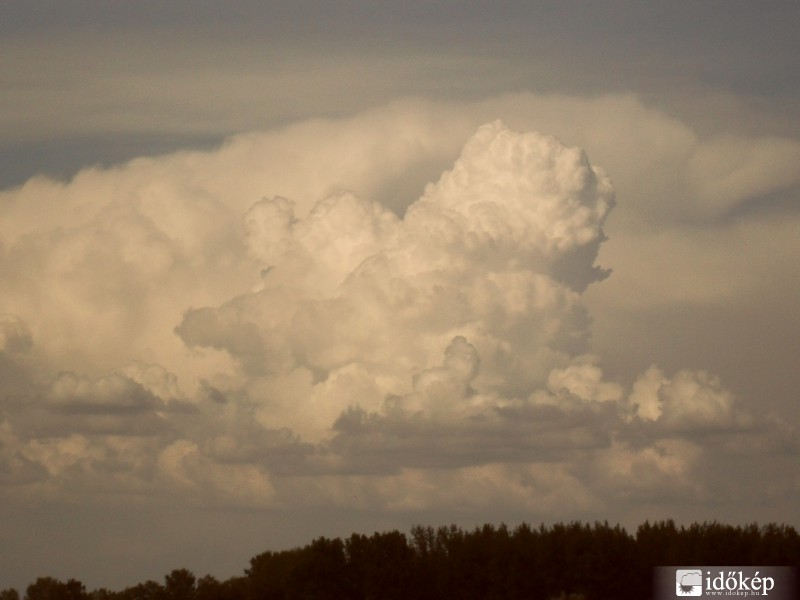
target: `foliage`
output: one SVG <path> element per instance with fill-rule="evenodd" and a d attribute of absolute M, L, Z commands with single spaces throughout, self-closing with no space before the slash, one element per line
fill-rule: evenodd
<path fill-rule="evenodd" d="M 117 592 L 101 589 L 88 593 L 82 583 L 72 578 L 65 582 L 42 576 L 28 586 L 23 600 L 320 600 L 329 599 L 380 600 L 411 599 L 498 600 L 502 599 L 581 600 L 641 599 L 651 597 L 652 568 L 661 565 L 800 565 L 800 536 L 793 527 L 778 524 L 734 526 L 712 522 L 679 527 L 670 520 L 641 524 L 634 535 L 607 523 L 562 523 L 534 528 L 524 523 L 513 530 L 488 524 L 468 531 L 454 525 L 443 527 L 414 526 L 408 536 L 395 530 L 371 535 L 353 534 L 345 540 L 320 537 L 303 547 L 278 552 L 268 551 L 253 557 L 243 576 L 220 581 L 209 575 L 198 578 L 188 569 L 175 569 L 165 576 L 163 584 L 150 580 Z M 0 600 L 21 600 L 16 589 L 0 590 Z"/>

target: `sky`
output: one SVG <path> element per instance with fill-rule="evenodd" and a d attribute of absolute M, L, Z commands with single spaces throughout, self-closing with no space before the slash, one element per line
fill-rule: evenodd
<path fill-rule="evenodd" d="M 800 6 L 795 2 L 364 2 L 10 1 L 0 7 L 0 538 L 0 588 L 23 588 L 43 574 L 116 590 L 183 568 L 222 579 L 243 573 L 252 555 L 306 544 L 315 538 L 431 525 L 609 520 L 631 529 L 646 520 L 799 523 L 800 490 L 800 268 Z"/>

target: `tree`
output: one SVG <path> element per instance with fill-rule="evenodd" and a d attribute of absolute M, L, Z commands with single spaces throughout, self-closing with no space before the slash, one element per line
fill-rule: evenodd
<path fill-rule="evenodd" d="M 192 572 L 186 569 L 175 569 L 170 574 L 165 576 L 164 592 L 166 600 L 193 600 L 195 595 L 196 578 Z"/>
<path fill-rule="evenodd" d="M 338 538 L 332 540 L 324 537 L 320 537 L 312 542 L 303 552 L 299 563 L 290 576 L 290 588 L 298 593 L 293 597 L 312 600 L 336 600 L 353 597 L 353 587 L 343 542 Z"/>
<path fill-rule="evenodd" d="M 413 591 L 414 579 L 412 575 L 414 564 L 414 552 L 408 545 L 405 535 L 397 531 L 383 533 L 376 533 L 370 537 L 354 534 L 347 540 L 345 546 L 349 568 L 356 597 L 371 599 L 380 598 L 386 600 L 419 597 Z"/>
<path fill-rule="evenodd" d="M 195 600 L 218 600 L 225 597 L 225 585 L 210 575 L 206 575 L 198 580 L 195 589 Z"/>
<path fill-rule="evenodd" d="M 250 568 L 245 570 L 247 585 L 246 597 L 250 600 L 275 599 L 279 600 L 287 596 L 290 576 L 297 569 L 305 550 L 295 549 L 279 552 L 268 551 L 254 557 L 250 561 Z"/>
<path fill-rule="evenodd" d="M 79 581 L 74 579 L 70 579 L 65 583 L 52 577 L 39 577 L 35 582 L 29 585 L 26 591 L 25 600 L 85 600 L 87 596 L 84 585 Z"/>
<path fill-rule="evenodd" d="M 149 579 L 148 581 L 126 589 L 121 594 L 121 600 L 161 600 L 164 593 L 164 588 L 158 583 Z"/>

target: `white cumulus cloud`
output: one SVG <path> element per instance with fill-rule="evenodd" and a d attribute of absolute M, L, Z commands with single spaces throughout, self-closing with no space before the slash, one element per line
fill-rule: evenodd
<path fill-rule="evenodd" d="M 746 167 L 777 151 L 791 156 L 793 145 L 771 141 L 750 154 L 701 141 L 686 127 L 626 98 L 602 98 L 592 105 L 603 117 L 587 124 L 587 100 L 565 101 L 519 96 L 467 107 L 400 103 L 347 120 L 309 122 L 269 133 L 239 135 L 216 150 L 141 159 L 108 170 L 88 169 L 66 184 L 40 178 L 2 193 L 0 329 L 0 481 L 23 498 L 112 491 L 137 497 L 162 494 L 199 504 L 256 507 L 353 507 L 372 510 L 435 510 L 458 504 L 470 511 L 493 505 L 563 516 L 571 511 L 625 511 L 637 503 L 688 502 L 745 489 L 709 475 L 747 447 L 753 457 L 769 454 L 788 464 L 797 451 L 796 431 L 779 429 L 776 417 L 761 416 L 703 367 L 648 368 L 628 379 L 609 377 L 592 344 L 593 325 L 585 298 L 607 283 L 606 255 L 618 258 L 628 286 L 625 299 L 605 298 L 607 308 L 650 306 L 686 297 L 712 301 L 739 287 L 708 286 L 688 267 L 667 271 L 656 239 L 629 229 L 618 239 L 637 242 L 635 257 L 605 252 L 607 219 L 616 201 L 610 178 L 585 152 L 553 137 L 491 121 L 468 132 L 468 126 L 488 112 L 507 112 L 515 123 L 549 122 L 563 137 L 588 143 L 622 179 L 622 190 L 652 170 L 653 198 L 633 198 L 624 223 L 699 218 L 740 205 L 721 178 L 748 183 L 753 194 L 792 187 L 794 179 L 780 168 L 773 187 L 757 180 L 761 169 Z M 728 229 L 693 242 L 713 249 L 702 258 L 723 264 Z M 688 191 L 701 206 L 658 204 L 673 193 Z M 649 136 L 659 142 L 642 156 L 628 151 Z M 638 122 L 612 143 L 607 127 Z M 725 176 L 722 164 L 735 158 L 742 167 Z M 411 185 L 402 179 L 420 183 L 413 196 L 398 199 Z M 657 272 L 624 269 L 649 261 Z M 698 168 L 713 175 L 702 183 L 692 173 Z"/>

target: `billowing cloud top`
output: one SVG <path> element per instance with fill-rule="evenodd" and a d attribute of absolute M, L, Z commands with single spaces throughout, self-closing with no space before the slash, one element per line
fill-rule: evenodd
<path fill-rule="evenodd" d="M 223 190 L 217 176 L 258 144 L 246 136 L 211 154 L 190 153 L 133 162 L 113 170 L 86 170 L 67 185 L 37 178 L 3 196 L 0 339 L 0 472 L 4 489 L 23 498 L 114 490 L 119 497 L 169 493 L 198 502 L 265 507 L 323 505 L 409 510 L 453 506 L 478 508 L 502 505 L 562 516 L 578 509 L 599 512 L 627 503 L 655 502 L 667 495 L 691 501 L 708 493 L 708 465 L 735 459 L 738 449 L 759 447 L 782 457 L 797 451 L 791 433 L 772 439 L 773 424 L 746 411 L 715 376 L 684 369 L 671 376 L 652 366 L 629 386 L 606 379 L 589 346 L 591 322 L 581 294 L 610 273 L 595 264 L 614 197 L 609 178 L 580 151 L 539 133 L 518 133 L 497 120 L 478 128 L 457 159 L 416 201 L 395 212 L 352 191 L 332 189 L 331 176 L 286 186 L 296 199 L 273 195 L 254 202 L 250 193 L 269 180 L 250 162 L 238 172 L 250 174 Z M 423 143 L 391 141 L 395 159 L 412 165 Z M 279 139 L 279 146 L 308 133 L 301 128 Z M 266 165 L 282 162 L 273 148 Z"/>

